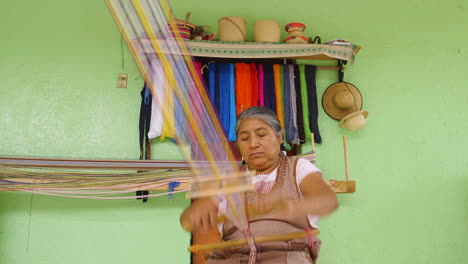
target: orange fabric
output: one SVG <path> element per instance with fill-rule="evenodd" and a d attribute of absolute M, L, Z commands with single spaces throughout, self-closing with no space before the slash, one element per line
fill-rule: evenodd
<path fill-rule="evenodd" d="M 246 63 L 236 63 L 235 66 L 235 82 L 236 104 L 236 114 L 239 115 L 243 111 L 252 106 L 251 92 L 251 72 L 250 65 Z"/>
<path fill-rule="evenodd" d="M 274 79 L 275 86 L 276 102 L 276 109 L 277 115 L 281 125 L 281 127 L 285 128 L 284 124 L 283 105 L 283 96 L 281 86 L 281 80 L 280 73 L 281 67 L 278 63 L 273 65 Z"/>

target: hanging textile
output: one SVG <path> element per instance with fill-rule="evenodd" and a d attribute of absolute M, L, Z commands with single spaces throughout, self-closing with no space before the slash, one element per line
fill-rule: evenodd
<path fill-rule="evenodd" d="M 150 125 L 152 117 L 152 108 L 153 100 L 149 88 L 145 83 L 141 92 L 142 101 L 141 102 L 139 124 L 139 132 L 140 154 L 140 160 L 151 160 L 151 141 L 149 137 Z M 149 192 L 144 190 L 137 190 L 136 193 L 137 200 L 142 200 L 143 202 L 147 202 Z"/>
<path fill-rule="evenodd" d="M 284 65 L 282 73 L 283 73 L 282 84 L 282 90 L 283 98 L 282 103 L 284 111 L 284 121 L 285 123 L 283 129 L 284 127 L 284 137 L 285 141 L 289 144 L 291 144 L 292 138 L 294 135 L 292 109 L 292 105 L 290 105 L 291 101 L 290 86 L 289 74 L 288 65 Z"/>
<path fill-rule="evenodd" d="M 229 125 L 228 140 L 232 142 L 237 140 L 237 137 L 235 129 L 237 119 L 236 110 L 235 89 L 235 68 L 234 64 L 229 64 L 229 83 L 228 81 L 229 89 L 229 121 Z"/>
<path fill-rule="evenodd" d="M 305 141 L 304 125 L 303 120 L 303 110 L 301 93 L 299 65 L 294 64 L 293 66 L 294 82 L 296 97 L 296 106 L 297 114 L 296 118 L 298 131 L 298 136 L 299 144 L 303 144 Z"/>
<path fill-rule="evenodd" d="M 219 91 L 218 90 L 219 99 L 218 97 L 219 107 L 219 112 L 218 112 L 221 124 L 224 132 L 228 137 L 231 123 L 230 102 L 231 104 L 231 77 L 233 73 L 234 66 L 229 63 L 219 63 L 217 68 L 218 72 L 217 71 L 219 81 L 218 85 Z"/>
<path fill-rule="evenodd" d="M 252 99 L 251 93 L 252 95 L 251 86 L 251 72 L 250 65 L 246 63 L 235 63 L 235 83 L 236 105 L 236 114 L 239 115 L 243 111 L 250 107 L 252 103 Z"/>
<path fill-rule="evenodd" d="M 305 65 L 299 65 L 300 79 L 300 86 L 303 115 L 303 124 L 305 136 L 306 140 L 310 140 L 311 136 L 311 133 L 309 123 L 309 103 L 307 90 L 307 86 L 305 74 Z"/>
<path fill-rule="evenodd" d="M 297 118 L 297 114 L 296 93 L 294 79 L 294 69 L 293 65 L 289 64 L 284 66 L 284 106 L 285 104 L 284 110 L 286 127 L 287 131 L 286 135 L 286 139 L 289 144 L 295 145 L 299 145 L 298 131 Z"/>
<path fill-rule="evenodd" d="M 139 127 L 139 132 L 140 154 L 140 159 L 142 160 L 151 158 L 150 148 L 151 144 L 149 136 L 148 136 L 150 128 L 150 124 L 152 117 L 152 97 L 149 89 L 147 85 L 145 84 L 140 94 L 142 99 L 140 108 Z"/>
<path fill-rule="evenodd" d="M 258 64 L 258 75 L 259 93 L 259 105 L 261 106 L 265 106 L 264 99 L 264 79 L 263 66 L 262 64 Z"/>
<path fill-rule="evenodd" d="M 149 130 L 147 134 L 150 140 L 161 136 L 163 128 L 164 119 L 163 112 L 163 106 L 162 101 L 163 103 L 165 98 L 164 95 L 164 88 L 159 85 L 154 87 L 155 91 L 152 96 L 151 103 L 151 120 L 149 126 Z M 159 80 L 163 80 L 164 78 L 163 71 L 162 73 L 161 67 L 157 61 L 154 61 L 152 69 L 154 69 L 153 78 Z M 145 86 L 149 89 L 146 83 L 145 82 Z"/>
<path fill-rule="evenodd" d="M 210 62 L 205 68 L 206 75 L 208 80 L 208 92 L 210 99 L 220 119 L 223 130 L 229 141 L 235 141 L 235 118 L 241 110 L 256 105 L 262 105 L 271 108 L 277 112 L 278 118 L 284 129 L 285 145 L 289 149 L 289 144 L 293 145 L 304 144 L 313 132 L 315 136 L 314 142 L 320 143 L 321 139 L 318 128 L 318 110 L 314 66 L 310 65 L 281 64 L 229 63 Z M 198 66 L 197 70 L 203 73 L 203 66 Z"/>
<path fill-rule="evenodd" d="M 235 131 L 236 113 L 236 103 L 235 80 L 235 65 L 231 63 L 227 63 L 209 62 L 209 77 L 208 94 L 221 123 L 223 130 L 229 141 L 235 141 L 236 139 Z M 241 93 L 246 92 L 239 88 Z"/>
<path fill-rule="evenodd" d="M 216 82 L 217 78 L 216 80 L 217 64 L 215 63 L 210 63 L 208 64 L 209 72 L 209 89 L 208 87 L 209 93 L 209 97 L 211 102 L 213 106 L 216 111 L 220 111 L 219 110 L 217 103 L 216 96 L 215 92 L 217 87 Z"/>
<path fill-rule="evenodd" d="M 297 97 L 294 79 L 294 69 L 293 65 L 288 65 L 289 69 L 289 73 L 290 91 L 291 99 L 290 103 L 292 107 L 292 117 L 294 136 L 293 134 L 291 143 L 297 145 L 299 144 L 298 130 L 297 117 L 297 103 L 296 105 Z"/>
<path fill-rule="evenodd" d="M 271 64 L 263 64 L 263 71 L 264 75 L 263 79 L 264 83 L 263 87 L 264 91 L 264 106 L 268 107 L 274 111 L 276 112 L 276 102 L 275 85 L 275 81 L 273 69 L 273 65 Z"/>
<path fill-rule="evenodd" d="M 259 86 L 258 75 L 257 64 L 255 63 L 250 63 L 250 67 L 251 87 L 251 102 L 250 106 L 258 106 L 259 104 Z"/>
<path fill-rule="evenodd" d="M 282 65 L 278 64 L 274 64 L 273 66 L 274 76 L 274 85 L 276 97 L 275 96 L 276 102 L 276 108 L 275 110 L 276 112 L 281 125 L 281 127 L 285 127 L 284 123 L 283 104 L 283 100 L 282 91 L 281 93 L 282 88 L 281 77 L 282 73 L 281 69 Z"/>
<path fill-rule="evenodd" d="M 308 104 L 309 116 L 309 127 L 311 132 L 314 133 L 314 142 L 321 143 L 322 141 L 319 130 L 318 121 L 318 109 L 317 98 L 316 77 L 317 67 L 312 65 L 305 65 L 305 74 L 307 87 L 309 106 Z"/>

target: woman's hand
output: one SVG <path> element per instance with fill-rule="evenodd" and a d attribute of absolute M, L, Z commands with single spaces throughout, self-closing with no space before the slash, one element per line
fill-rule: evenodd
<path fill-rule="evenodd" d="M 193 202 L 190 207 L 186 209 L 183 213 L 180 218 L 181 225 L 188 231 L 197 231 L 202 233 L 206 233 L 217 226 L 218 205 L 214 199 L 208 198 L 201 198 L 203 199 L 198 199 Z"/>

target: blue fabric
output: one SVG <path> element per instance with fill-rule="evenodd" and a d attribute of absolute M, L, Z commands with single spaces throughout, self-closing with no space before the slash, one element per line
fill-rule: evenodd
<path fill-rule="evenodd" d="M 308 96 L 309 103 L 308 107 L 309 111 L 309 127 L 311 132 L 314 133 L 314 142 L 321 143 L 322 141 L 319 130 L 318 121 L 318 111 L 317 98 L 316 79 L 316 75 L 317 67 L 312 65 L 306 65 L 304 71 L 306 79 Z"/>
<path fill-rule="evenodd" d="M 289 75 L 288 65 L 284 65 L 284 67 L 282 67 L 283 73 L 283 98 L 284 120 L 285 120 L 284 127 L 285 135 L 285 139 L 289 144 L 291 141 L 291 136 L 293 132 L 292 129 L 291 109 L 290 100 L 290 90 Z"/>
<path fill-rule="evenodd" d="M 173 192 L 174 191 L 176 187 L 180 185 L 180 182 L 174 181 L 173 181 L 168 184 L 169 190 L 169 192 Z M 169 194 L 168 195 L 169 199 L 173 199 L 173 194 L 171 193 Z"/>
<path fill-rule="evenodd" d="M 265 106 L 276 112 L 276 102 L 275 87 L 274 78 L 273 65 L 271 64 L 263 64 L 264 82 L 264 100 Z"/>
<path fill-rule="evenodd" d="M 235 65 L 233 64 L 229 64 L 229 100 L 229 127 L 228 140 L 231 141 L 236 141 L 237 139 L 235 128 L 237 118 L 236 115 L 236 111 L 235 90 Z"/>
<path fill-rule="evenodd" d="M 214 106 L 215 100 L 215 80 L 216 68 L 215 63 L 210 63 L 208 67 L 209 69 L 209 88 L 208 86 L 210 100 L 213 106 Z"/>
<path fill-rule="evenodd" d="M 213 64 L 215 68 L 215 76 L 214 99 L 214 108 L 217 113 L 221 112 L 220 111 L 220 93 L 219 76 L 220 78 L 219 71 L 219 63 L 213 63 Z"/>
<path fill-rule="evenodd" d="M 219 87 L 218 96 L 218 102 L 219 110 L 218 112 L 221 124 L 225 135 L 228 135 L 230 124 L 230 93 L 229 95 L 230 89 L 230 75 L 232 74 L 230 71 L 230 65 L 227 63 L 218 63 L 218 89 Z"/>
<path fill-rule="evenodd" d="M 144 99 L 144 104 L 148 105 L 149 104 L 151 103 L 151 99 L 152 99 L 151 95 L 150 90 L 147 84 L 145 82 L 144 88 L 145 86 Z"/>

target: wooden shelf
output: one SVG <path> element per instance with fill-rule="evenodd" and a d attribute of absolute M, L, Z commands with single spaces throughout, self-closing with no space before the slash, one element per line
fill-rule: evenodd
<path fill-rule="evenodd" d="M 158 48 L 157 52 L 161 52 L 173 54 L 179 54 L 200 57 L 225 58 L 233 58 L 266 59 L 270 58 L 283 59 L 331 60 L 342 60 L 354 62 L 355 55 L 359 52 L 361 47 L 356 45 L 345 46 L 341 45 L 311 44 L 297 44 L 275 43 L 239 42 L 203 41 L 181 41 L 187 45 L 186 51 L 182 51 L 174 48 L 174 41 L 169 41 L 159 40 L 157 43 Z M 134 44 L 140 49 L 140 52 L 149 53 L 154 53 L 155 51 L 149 38 L 134 40 Z"/>

